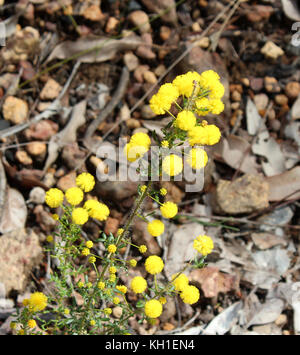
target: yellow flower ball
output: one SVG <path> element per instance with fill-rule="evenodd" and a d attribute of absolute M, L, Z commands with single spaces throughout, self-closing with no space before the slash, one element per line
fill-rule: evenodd
<path fill-rule="evenodd" d="M 112 254 L 116 252 L 117 249 L 116 246 L 117 245 L 111 244 L 107 247 L 108 252 Z"/>
<path fill-rule="evenodd" d="M 181 274 L 178 276 L 177 276 L 178 274 L 174 274 L 176 275 L 172 275 L 172 283 L 174 286 L 176 291 L 183 291 L 186 286 L 188 286 L 189 282 L 189 281 L 186 275 L 185 274 Z"/>
<path fill-rule="evenodd" d="M 127 287 L 124 285 L 117 285 L 116 288 L 117 290 L 124 294 L 126 294 L 127 290 Z"/>
<path fill-rule="evenodd" d="M 178 88 L 179 94 L 184 96 L 189 97 L 192 95 L 194 88 L 194 81 L 199 82 L 201 78 L 200 74 L 199 73 L 190 71 L 185 74 L 180 75 L 175 78 L 172 83 Z M 197 91 L 196 89 L 196 94 L 199 90 L 199 87 Z"/>
<path fill-rule="evenodd" d="M 48 241 L 46 242 L 52 243 L 53 241 L 53 236 L 52 235 L 48 235 L 46 239 Z"/>
<path fill-rule="evenodd" d="M 208 158 L 207 154 L 205 150 L 200 148 L 193 148 L 189 153 L 188 157 L 187 158 L 187 162 L 192 168 L 196 169 L 200 169 L 206 166 L 207 162 L 208 162 Z"/>
<path fill-rule="evenodd" d="M 160 194 L 163 196 L 165 196 L 166 195 L 168 191 L 164 188 L 161 188 L 160 190 Z"/>
<path fill-rule="evenodd" d="M 167 300 L 165 297 L 161 297 L 160 296 L 159 301 L 162 305 L 166 304 Z"/>
<path fill-rule="evenodd" d="M 164 218 L 173 218 L 178 212 L 178 208 L 176 204 L 172 202 L 168 201 L 169 202 L 165 202 L 160 208 L 161 213 Z"/>
<path fill-rule="evenodd" d="M 108 217 L 110 213 L 110 211 L 108 207 L 103 203 L 98 202 L 100 201 L 89 199 L 91 200 L 88 200 L 84 203 L 83 208 L 87 210 L 88 213 L 91 218 L 94 218 L 100 221 L 105 221 Z"/>
<path fill-rule="evenodd" d="M 83 248 L 82 252 L 80 253 L 84 256 L 87 256 L 91 253 L 90 252 L 89 248 Z"/>
<path fill-rule="evenodd" d="M 129 143 L 133 146 L 144 146 L 148 148 L 151 144 L 151 140 L 148 134 L 147 134 L 143 132 L 139 132 L 134 134 L 133 134 L 130 139 L 130 141 Z"/>
<path fill-rule="evenodd" d="M 102 311 L 107 315 L 110 315 L 112 313 L 112 309 L 110 308 L 106 308 Z"/>
<path fill-rule="evenodd" d="M 96 322 L 96 321 L 92 319 L 91 321 L 90 319 L 90 326 L 95 326 Z"/>
<path fill-rule="evenodd" d="M 75 208 L 72 212 L 72 219 L 73 223 L 80 225 L 81 225 L 85 224 L 88 220 L 89 216 L 87 211 L 83 208 Z"/>
<path fill-rule="evenodd" d="M 117 270 L 115 266 L 111 266 L 109 269 L 109 273 L 114 274 L 118 271 Z"/>
<path fill-rule="evenodd" d="M 92 264 L 96 262 L 96 257 L 92 256 L 90 257 L 89 257 L 88 261 L 90 261 L 88 262 Z"/>
<path fill-rule="evenodd" d="M 213 114 L 219 114 L 224 111 L 224 103 L 219 99 L 211 99 L 209 102 L 210 113 L 211 112 Z"/>
<path fill-rule="evenodd" d="M 134 162 L 138 159 L 144 156 L 145 154 L 149 149 L 149 147 L 141 145 L 137 146 L 130 143 L 127 143 L 124 148 L 124 152 L 129 162 Z"/>
<path fill-rule="evenodd" d="M 93 243 L 93 242 L 89 240 L 90 241 L 86 241 L 85 246 L 86 244 L 86 247 L 90 249 L 91 248 L 92 248 L 94 244 Z"/>
<path fill-rule="evenodd" d="M 194 304 L 195 303 L 199 300 L 200 296 L 199 290 L 195 286 L 189 285 L 182 290 L 180 296 L 184 303 L 190 304 Z"/>
<path fill-rule="evenodd" d="M 146 191 L 147 187 L 148 186 L 144 185 L 140 187 L 141 192 L 144 193 Z"/>
<path fill-rule="evenodd" d="M 97 285 L 97 288 L 101 290 L 103 290 L 105 287 L 105 283 L 101 281 L 99 281 Z"/>
<path fill-rule="evenodd" d="M 34 312 L 41 311 L 45 309 L 47 305 L 47 301 L 48 299 L 43 293 L 39 292 L 36 292 L 32 294 L 31 295 L 28 303 L 30 307 Z"/>
<path fill-rule="evenodd" d="M 173 102 L 178 98 L 179 94 L 179 92 L 176 86 L 175 86 L 171 83 L 167 83 L 163 85 L 162 85 L 157 93 L 158 94 L 153 95 L 149 102 L 150 106 L 150 107 L 155 114 L 159 115 L 164 114 L 168 111 L 169 111 Z"/>
<path fill-rule="evenodd" d="M 74 187 L 67 189 L 67 191 L 65 193 L 66 200 L 73 206 L 80 204 L 83 199 L 84 195 L 82 190 L 80 188 L 76 187 Z"/>
<path fill-rule="evenodd" d="M 214 244 L 211 238 L 211 237 L 204 235 L 200 235 L 194 240 L 193 244 L 193 248 L 203 255 L 204 256 L 205 256 L 211 253 L 214 247 Z"/>
<path fill-rule="evenodd" d="M 210 107 L 208 98 L 204 97 L 201 98 L 196 100 L 195 103 L 198 115 L 205 115 L 210 111 Z"/>
<path fill-rule="evenodd" d="M 118 297 L 114 297 L 113 299 L 113 303 L 116 305 L 118 305 L 120 303 L 120 299 Z"/>
<path fill-rule="evenodd" d="M 161 303 L 157 300 L 153 300 L 155 299 L 148 301 L 145 304 L 145 314 L 150 318 L 158 318 L 162 313 L 163 308 Z"/>
<path fill-rule="evenodd" d="M 179 112 L 176 119 L 174 123 L 176 127 L 180 128 L 181 130 L 188 131 L 193 128 L 196 124 L 196 117 L 192 111 L 184 110 L 180 112 Z"/>
<path fill-rule="evenodd" d="M 162 169 L 164 173 L 170 176 L 175 176 L 181 173 L 183 169 L 183 163 L 182 158 L 177 155 L 173 154 L 166 156 L 163 160 L 162 165 Z"/>
<path fill-rule="evenodd" d="M 137 276 L 132 279 L 130 286 L 134 293 L 138 294 L 139 293 L 143 293 L 147 288 L 147 282 L 144 278 L 140 276 Z"/>
<path fill-rule="evenodd" d="M 67 308 L 64 309 L 64 314 L 67 315 L 71 314 L 70 313 L 70 310 Z"/>
<path fill-rule="evenodd" d="M 196 126 L 189 131 L 188 132 L 189 143 L 192 147 L 196 144 L 201 145 L 213 145 L 219 142 L 219 141 L 221 137 L 221 133 L 218 127 L 214 125 L 206 125 L 204 126 Z"/>
<path fill-rule="evenodd" d="M 81 288 L 84 287 L 84 283 L 81 281 L 79 281 L 77 285 L 80 289 Z"/>
<path fill-rule="evenodd" d="M 131 267 L 135 267 L 137 265 L 137 261 L 135 259 L 131 259 L 129 262 L 129 263 Z"/>
<path fill-rule="evenodd" d="M 52 218 L 57 221 L 58 219 L 59 221 L 59 215 L 57 214 L 52 214 Z"/>
<path fill-rule="evenodd" d="M 163 260 L 159 257 L 159 256 L 153 255 L 147 258 L 145 262 L 145 268 L 147 272 L 153 275 L 156 274 L 160 273 L 163 270 L 164 266 Z"/>
<path fill-rule="evenodd" d="M 45 201 L 48 206 L 52 208 L 56 208 L 60 206 L 63 202 L 64 198 L 64 195 L 62 191 L 56 188 L 50 188 L 46 193 L 45 197 Z"/>
<path fill-rule="evenodd" d="M 148 223 L 147 228 L 149 234 L 155 237 L 156 237 L 164 233 L 164 227 L 165 229 L 163 222 L 162 222 L 159 220 L 156 219 Z"/>
<path fill-rule="evenodd" d="M 138 246 L 140 247 L 138 248 L 140 253 L 144 254 L 147 250 L 147 247 L 144 245 L 140 245 L 142 246 Z"/>
<path fill-rule="evenodd" d="M 36 327 L 37 325 L 36 321 L 33 319 L 29 319 L 27 323 L 28 327 L 32 329 Z"/>
<path fill-rule="evenodd" d="M 91 174 L 87 173 L 83 173 L 79 175 L 78 175 L 76 179 L 76 185 L 80 188 L 85 192 L 87 192 L 91 191 L 94 187 L 95 183 L 95 179 L 94 178 Z"/>
<path fill-rule="evenodd" d="M 161 140 L 161 147 L 166 148 L 170 147 L 169 146 L 169 142 L 167 140 L 163 140 L 162 142 Z"/>

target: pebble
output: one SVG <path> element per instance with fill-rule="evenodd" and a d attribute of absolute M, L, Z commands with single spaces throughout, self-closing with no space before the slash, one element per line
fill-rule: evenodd
<path fill-rule="evenodd" d="M 101 21 L 105 16 L 101 11 L 98 5 L 94 4 L 85 9 L 82 15 L 88 20 L 93 21 Z"/>
<path fill-rule="evenodd" d="M 196 43 L 199 47 L 204 48 L 208 48 L 210 44 L 210 40 L 209 37 L 204 37 L 202 38 L 198 41 Z"/>
<path fill-rule="evenodd" d="M 145 71 L 143 74 L 143 76 L 146 82 L 151 84 L 155 84 L 157 83 L 157 79 L 155 74 L 153 72 L 149 71 Z"/>
<path fill-rule="evenodd" d="M 113 308 L 112 311 L 114 317 L 119 319 L 120 318 L 121 318 L 123 310 L 122 307 L 118 306 L 117 306 Z"/>
<path fill-rule="evenodd" d="M 110 32 L 114 31 L 119 23 L 119 20 L 117 18 L 113 17 L 109 17 L 109 18 L 106 25 L 105 31 L 106 33 L 110 33 Z"/>
<path fill-rule="evenodd" d="M 128 18 L 132 23 L 133 25 L 138 27 L 138 31 L 142 34 L 146 33 L 151 31 L 151 27 L 149 22 L 149 18 L 147 14 L 143 11 L 141 10 L 137 10 L 132 12 L 131 12 L 128 17 Z"/>
<path fill-rule="evenodd" d="M 126 120 L 126 124 L 129 129 L 133 129 L 141 127 L 141 125 L 139 121 L 133 118 L 128 118 L 130 119 Z"/>
<path fill-rule="evenodd" d="M 288 98 L 293 99 L 297 98 L 300 93 L 300 85 L 299 83 L 294 81 L 295 82 L 289 82 L 285 87 L 285 92 L 288 97 Z"/>
<path fill-rule="evenodd" d="M 22 150 L 18 150 L 15 155 L 16 158 L 21 164 L 26 165 L 31 165 L 33 162 L 31 158 L 27 153 L 27 152 Z"/>
<path fill-rule="evenodd" d="M 59 128 L 58 124 L 50 120 L 42 120 L 24 131 L 24 135 L 28 140 L 33 139 L 40 140 L 44 140 L 46 141 L 50 139 L 50 137 L 57 133 L 57 132 Z"/>
<path fill-rule="evenodd" d="M 46 194 L 44 189 L 40 187 L 35 187 L 30 191 L 29 196 L 29 201 L 36 204 L 43 204 L 45 201 L 45 194 Z"/>
<path fill-rule="evenodd" d="M 147 65 L 140 65 L 135 69 L 134 73 L 134 77 L 139 83 L 143 83 L 144 82 L 143 73 L 148 70 L 149 70 L 149 66 Z"/>
<path fill-rule="evenodd" d="M 136 54 L 140 57 L 146 59 L 152 59 L 156 58 L 156 54 L 152 51 L 151 47 L 153 42 L 152 41 L 152 37 L 150 33 L 143 33 L 141 37 L 142 41 L 148 45 L 142 45 L 137 48 Z"/>
<path fill-rule="evenodd" d="M 170 28 L 166 26 L 161 26 L 160 29 L 160 36 L 161 40 L 165 41 L 169 39 L 171 35 L 172 31 L 171 28 Z"/>
<path fill-rule="evenodd" d="M 155 117 L 156 117 L 156 115 L 152 110 L 149 105 L 143 105 L 141 109 L 141 115 L 143 119 L 151 119 Z"/>
<path fill-rule="evenodd" d="M 279 105 L 284 106 L 288 104 L 288 98 L 287 96 L 283 94 L 278 94 L 280 95 L 276 95 L 275 98 L 275 102 Z"/>
<path fill-rule="evenodd" d="M 125 64 L 129 71 L 134 71 L 139 65 L 139 59 L 132 53 L 134 52 L 126 52 L 123 58 Z"/>
<path fill-rule="evenodd" d="M 10 121 L 15 124 L 19 124 L 24 122 L 27 118 L 28 112 L 28 107 L 27 103 L 23 100 L 13 96 L 8 96 L 5 100 L 3 106 L 2 111 L 4 119 Z"/>
<path fill-rule="evenodd" d="M 265 45 L 261 48 L 261 53 L 267 58 L 276 59 L 284 54 L 284 52 L 281 48 L 271 41 L 267 41 Z"/>
<path fill-rule="evenodd" d="M 199 23 L 198 22 L 194 22 L 191 27 L 193 28 L 191 29 L 195 32 L 201 32 L 201 27 Z"/>
<path fill-rule="evenodd" d="M 267 77 L 264 78 L 264 86 L 267 92 L 276 93 L 280 92 L 280 87 L 278 82 L 276 78 L 267 76 Z"/>
<path fill-rule="evenodd" d="M 284 314 L 280 314 L 276 320 L 275 319 L 275 324 L 278 326 L 282 326 L 287 323 L 288 320 L 286 315 Z"/>
<path fill-rule="evenodd" d="M 45 143 L 41 142 L 30 142 L 26 147 L 27 152 L 31 155 L 34 156 L 42 156 L 46 154 L 47 148 Z"/>
<path fill-rule="evenodd" d="M 157 77 L 159 77 L 165 73 L 166 69 L 166 67 L 162 64 L 158 65 L 155 69 L 154 72 Z"/>
<path fill-rule="evenodd" d="M 267 95 L 263 93 L 262 93 L 254 96 L 254 102 L 258 111 L 265 110 L 267 107 L 269 100 Z"/>
<path fill-rule="evenodd" d="M 40 99 L 43 100 L 51 100 L 56 99 L 62 89 L 61 85 L 54 80 L 55 79 L 49 78 L 42 90 L 40 94 Z"/>
<path fill-rule="evenodd" d="M 251 89 L 257 92 L 261 90 L 262 90 L 264 82 L 263 78 L 259 78 L 255 77 L 254 78 L 250 78 L 250 85 Z"/>
<path fill-rule="evenodd" d="M 237 102 L 241 101 L 241 94 L 236 90 L 232 92 L 231 96 L 232 100 Z"/>
<path fill-rule="evenodd" d="M 250 85 L 250 80 L 249 79 L 245 77 L 246 78 L 241 78 L 241 82 L 244 86 L 249 87 Z"/>
<path fill-rule="evenodd" d="M 76 185 L 76 173 L 77 172 L 73 171 L 68 174 L 60 178 L 57 183 L 57 187 L 63 191 L 65 192 L 68 188 L 75 187 Z"/>
<path fill-rule="evenodd" d="M 105 234 L 109 235 L 110 233 L 115 234 L 117 231 L 119 227 L 119 223 L 120 223 L 118 219 L 110 217 L 108 217 L 105 223 L 105 227 L 104 230 Z"/>

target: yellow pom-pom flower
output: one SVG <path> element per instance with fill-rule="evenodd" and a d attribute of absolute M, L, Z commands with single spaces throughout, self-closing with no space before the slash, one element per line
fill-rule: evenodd
<path fill-rule="evenodd" d="M 90 326 L 95 326 L 96 322 L 96 321 L 92 319 L 91 321 L 90 319 Z"/>
<path fill-rule="evenodd" d="M 83 173 L 79 175 L 78 175 L 76 179 L 76 185 L 80 188 L 85 192 L 87 192 L 91 191 L 94 187 L 95 183 L 95 179 L 94 178 L 91 174 L 87 173 Z"/>
<path fill-rule="evenodd" d="M 168 192 L 167 189 L 163 188 L 160 189 L 160 194 L 163 196 L 165 196 L 167 193 Z"/>
<path fill-rule="evenodd" d="M 133 162 L 134 162 L 138 159 L 144 156 L 145 154 L 149 149 L 149 147 L 143 145 L 139 145 L 137 146 L 130 143 L 127 143 L 124 148 L 124 152 L 126 156 L 128 161 Z"/>
<path fill-rule="evenodd" d="M 56 208 L 60 206 L 63 202 L 64 198 L 64 196 L 63 192 L 59 189 L 55 188 L 50 188 L 46 193 L 45 197 L 45 201 L 48 206 L 52 208 Z"/>
<path fill-rule="evenodd" d="M 89 240 L 90 241 L 86 241 L 85 246 L 86 244 L 86 247 L 90 249 L 91 248 L 92 248 L 94 244 L 93 243 L 93 242 Z"/>
<path fill-rule="evenodd" d="M 184 303 L 190 304 L 194 304 L 195 303 L 199 300 L 200 296 L 200 294 L 198 288 L 194 286 L 190 285 L 187 285 L 182 291 L 180 295 L 180 296 Z"/>
<path fill-rule="evenodd" d="M 143 132 L 139 132 L 134 134 L 133 134 L 130 139 L 130 141 L 129 143 L 133 146 L 144 146 L 148 148 L 151 144 L 151 140 L 148 134 L 147 134 Z"/>
<path fill-rule="evenodd" d="M 37 324 L 35 320 L 33 319 L 29 319 L 31 320 L 28 320 L 27 324 L 29 328 L 33 329 L 34 328 L 35 328 Z"/>
<path fill-rule="evenodd" d="M 110 308 L 106 308 L 102 311 L 107 315 L 110 315 L 112 313 L 112 309 Z"/>
<path fill-rule="evenodd" d="M 147 272 L 153 275 L 156 274 L 160 273 L 163 270 L 164 266 L 163 260 L 159 257 L 159 256 L 153 255 L 147 258 L 145 262 L 145 268 Z"/>
<path fill-rule="evenodd" d="M 57 214 L 52 214 L 52 218 L 57 221 L 58 219 L 59 221 L 59 215 Z"/>
<path fill-rule="evenodd" d="M 120 299 L 118 297 L 114 297 L 113 299 L 113 303 L 116 305 L 118 305 L 120 303 Z"/>
<path fill-rule="evenodd" d="M 183 169 L 183 163 L 182 158 L 177 155 L 173 154 L 166 156 L 163 160 L 162 165 L 162 169 L 164 173 L 170 176 L 175 176 L 181 173 Z"/>
<path fill-rule="evenodd" d="M 213 145 L 219 142 L 221 135 L 221 133 L 218 127 L 214 125 L 206 125 L 202 126 L 196 126 L 189 131 L 188 132 L 189 143 L 192 147 L 196 144 L 201 145 Z"/>
<path fill-rule="evenodd" d="M 73 206 L 80 204 L 83 199 L 84 193 L 83 195 L 83 191 L 79 188 L 77 187 L 73 187 L 68 189 L 67 190 L 65 193 L 66 200 Z"/>
<path fill-rule="evenodd" d="M 148 233 L 155 237 L 159 236 L 159 235 L 163 234 L 164 230 L 164 223 L 159 220 L 156 219 L 148 223 L 147 227 Z"/>
<path fill-rule="evenodd" d="M 161 140 L 161 147 L 166 148 L 170 147 L 169 146 L 169 142 L 167 140 L 163 140 L 162 142 Z"/>
<path fill-rule="evenodd" d="M 143 293 L 147 288 L 147 282 L 144 278 L 140 276 L 137 276 L 132 279 L 130 286 L 134 293 L 138 294 L 139 293 Z"/>
<path fill-rule="evenodd" d="M 97 285 L 97 288 L 101 290 L 103 290 L 105 287 L 105 283 L 101 281 L 99 281 Z"/>
<path fill-rule="evenodd" d="M 48 235 L 46 239 L 48 241 L 46 242 L 52 243 L 53 241 L 53 236 L 52 235 Z"/>
<path fill-rule="evenodd" d="M 117 248 L 116 245 L 112 244 L 110 244 L 107 248 L 108 252 L 112 254 L 116 252 Z"/>
<path fill-rule="evenodd" d="M 150 318 L 158 318 L 162 313 L 163 308 L 161 303 L 157 300 L 152 299 L 154 300 L 150 300 L 145 303 L 145 314 Z"/>
<path fill-rule="evenodd" d="M 45 309 L 47 305 L 47 301 L 48 299 L 43 293 L 39 292 L 32 293 L 29 299 L 28 304 L 33 311 L 34 312 L 36 312 L 41 311 Z"/>
<path fill-rule="evenodd" d="M 149 102 L 150 106 L 150 107 L 155 114 L 160 115 L 165 114 L 167 110 L 168 111 L 169 111 L 173 102 L 178 98 L 179 94 L 177 87 L 170 83 L 165 83 L 167 84 L 162 85 L 157 93 L 158 94 L 153 95 Z"/>
<path fill-rule="evenodd" d="M 209 102 L 209 107 L 212 114 L 219 114 L 224 111 L 224 103 L 219 99 L 211 99 Z"/>
<path fill-rule="evenodd" d="M 116 288 L 117 290 L 124 294 L 126 294 L 127 290 L 127 287 L 124 285 L 117 285 Z"/>
<path fill-rule="evenodd" d="M 81 253 L 82 255 L 87 256 L 91 253 L 90 252 L 89 248 L 83 248 L 82 252 Z"/>
<path fill-rule="evenodd" d="M 166 304 L 167 300 L 165 297 L 161 297 L 160 296 L 159 301 L 162 305 Z"/>
<path fill-rule="evenodd" d="M 111 266 L 109 269 L 109 273 L 114 274 L 115 274 L 117 270 L 115 266 Z"/>
<path fill-rule="evenodd" d="M 129 262 L 129 263 L 131 267 L 135 267 L 137 265 L 137 261 L 135 259 L 131 259 Z"/>
<path fill-rule="evenodd" d="M 204 256 L 205 256 L 211 253 L 214 247 L 214 244 L 211 238 L 211 237 L 204 235 L 200 235 L 194 240 L 193 244 L 193 248 L 203 255 Z"/>
<path fill-rule="evenodd" d="M 175 126 L 181 129 L 181 130 L 188 131 L 193 128 L 196 124 L 196 117 L 192 111 L 184 110 L 180 112 L 179 112 L 175 121 L 174 122 Z"/>
<path fill-rule="evenodd" d="M 89 257 L 88 261 L 90 262 L 88 263 L 94 264 L 96 261 L 96 257 L 92 256 L 90 257 Z"/>
<path fill-rule="evenodd" d="M 147 247 L 145 245 L 141 245 L 140 247 L 139 245 L 139 252 L 143 254 L 147 251 Z"/>
<path fill-rule="evenodd" d="M 200 169 L 206 166 L 207 162 L 208 162 L 208 158 L 207 154 L 205 150 L 200 148 L 193 148 L 189 153 L 188 157 L 187 158 L 187 162 L 192 168 L 196 169 Z"/>
<path fill-rule="evenodd" d="M 188 286 L 189 282 L 189 281 L 186 275 L 185 274 L 181 274 L 178 276 L 177 276 L 178 274 L 176 274 L 172 276 L 172 283 L 174 286 L 176 291 L 183 291 L 186 286 Z"/>
<path fill-rule="evenodd" d="M 89 216 L 87 210 L 83 208 L 75 208 L 72 212 L 72 219 L 73 223 L 80 225 L 81 225 L 85 224 L 88 220 Z"/>
<path fill-rule="evenodd" d="M 200 81 L 201 77 L 199 73 L 190 71 L 185 74 L 180 75 L 175 78 L 172 83 L 178 88 L 179 94 L 184 96 L 189 97 L 192 95 L 194 88 L 194 84 L 195 80 L 198 83 Z M 196 89 L 196 94 L 199 90 L 199 87 L 197 91 Z"/>
<path fill-rule="evenodd" d="M 178 212 L 178 208 L 176 204 L 172 202 L 168 201 L 169 202 L 165 202 L 160 208 L 161 213 L 164 218 L 173 218 Z"/>
<path fill-rule="evenodd" d="M 98 202 L 100 201 L 89 199 L 91 200 L 88 200 L 84 203 L 83 208 L 87 210 L 88 213 L 91 218 L 94 218 L 100 221 L 103 221 L 107 219 L 110 213 L 110 211 L 108 207 L 103 203 Z"/>

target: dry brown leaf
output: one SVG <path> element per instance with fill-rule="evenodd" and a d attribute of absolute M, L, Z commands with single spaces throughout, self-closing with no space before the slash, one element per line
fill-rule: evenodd
<path fill-rule="evenodd" d="M 269 201 L 279 201 L 283 199 L 295 199 L 300 198 L 300 168 L 298 165 L 297 167 L 278 175 L 267 177 L 266 180 L 269 184 Z"/>
<path fill-rule="evenodd" d="M 61 43 L 55 47 L 53 51 L 48 58 L 46 62 L 48 62 L 54 59 L 64 59 L 69 58 L 73 56 L 80 59 L 80 62 L 85 63 L 103 62 L 114 58 L 118 51 L 122 51 L 133 50 L 143 43 L 142 42 L 141 38 L 135 35 L 132 35 L 118 40 L 114 39 L 106 38 L 97 39 L 93 38 L 81 38 L 76 41 L 66 41 Z M 83 54 L 79 56 L 80 53 Z"/>
<path fill-rule="evenodd" d="M 226 293 L 233 290 L 237 291 L 239 288 L 239 284 L 238 280 L 235 276 L 226 274 L 219 271 L 219 269 L 215 267 L 205 267 L 207 268 L 193 270 L 190 275 L 190 280 L 193 282 L 199 283 L 203 292 L 205 297 L 209 298 L 213 297 L 217 297 L 219 293 Z"/>

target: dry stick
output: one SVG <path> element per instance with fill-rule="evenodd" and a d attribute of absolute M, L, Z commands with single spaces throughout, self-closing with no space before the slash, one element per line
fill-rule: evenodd
<path fill-rule="evenodd" d="M 80 61 L 77 61 L 73 68 L 72 72 L 57 99 L 55 99 L 47 109 L 40 114 L 36 116 L 31 120 L 23 124 L 20 124 L 1 131 L 0 132 L 0 138 L 4 138 L 20 132 L 43 119 L 48 118 L 52 116 L 58 112 L 61 107 L 61 105 L 60 101 L 66 92 L 72 81 L 80 65 Z"/>

